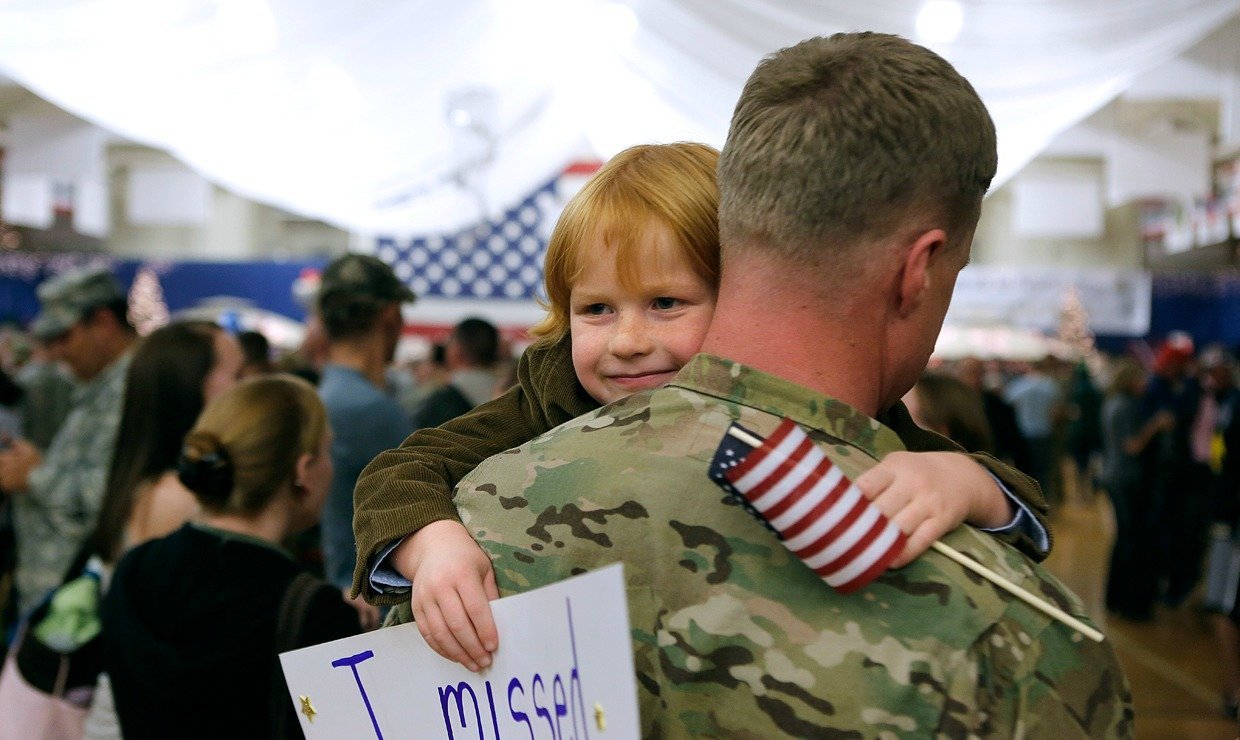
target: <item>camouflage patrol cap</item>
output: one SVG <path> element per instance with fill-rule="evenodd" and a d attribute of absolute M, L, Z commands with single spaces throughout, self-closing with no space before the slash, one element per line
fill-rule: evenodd
<path fill-rule="evenodd" d="M 322 273 L 318 290 L 318 300 L 320 307 L 326 299 L 333 297 L 367 299 L 377 302 L 397 301 L 402 302 L 413 302 L 417 297 L 394 273 L 388 265 L 374 256 L 358 254 L 347 254 L 332 261 Z"/>
<path fill-rule="evenodd" d="M 46 281 L 39 286 L 37 293 L 41 306 L 40 311 L 31 324 L 30 330 L 38 339 L 47 340 L 61 336 L 95 309 L 126 297 L 125 293 L 118 282 L 107 270 L 89 269 L 64 273 Z"/>

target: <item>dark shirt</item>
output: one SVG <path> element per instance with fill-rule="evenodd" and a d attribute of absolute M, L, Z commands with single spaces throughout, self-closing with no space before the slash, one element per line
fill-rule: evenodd
<path fill-rule="evenodd" d="M 436 427 L 471 411 L 475 407 L 464 394 L 454 385 L 448 384 L 432 392 L 414 414 L 414 429 Z"/>
<path fill-rule="evenodd" d="M 1114 492 L 1125 490 L 1141 478 L 1140 456 L 1129 454 L 1125 449 L 1125 442 L 1140 435 L 1142 424 L 1139 399 L 1124 395 L 1117 395 L 1106 398 L 1102 410 L 1103 464 L 1101 479 Z"/>
<path fill-rule="evenodd" d="M 275 646 L 276 619 L 284 593 L 299 571 L 290 557 L 276 547 L 251 538 L 187 524 L 172 535 L 137 546 L 120 560 L 102 607 L 106 670 L 110 677 L 117 715 L 125 738 L 271 737 L 272 703 L 281 697 L 285 703 L 287 736 L 302 736 L 280 672 Z M 311 597 L 297 642 L 298 646 L 308 646 L 360 633 L 356 612 L 342 600 L 340 591 L 324 583 Z"/>
<path fill-rule="evenodd" d="M 1172 429 L 1160 432 L 1146 448 L 1142 455 L 1144 469 L 1147 474 L 1154 474 L 1162 483 L 1174 485 L 1182 467 L 1192 460 L 1191 447 L 1191 429 L 1201 401 L 1201 387 L 1195 378 L 1171 379 L 1155 374 L 1150 380 L 1141 402 L 1141 418 L 1142 424 L 1160 411 L 1168 411 L 1175 417 L 1175 424 Z"/>

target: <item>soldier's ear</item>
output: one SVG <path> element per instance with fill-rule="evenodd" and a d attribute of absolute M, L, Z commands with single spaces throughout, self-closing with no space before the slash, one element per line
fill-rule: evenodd
<path fill-rule="evenodd" d="M 947 245 L 947 236 L 943 229 L 931 229 L 916 236 L 904 250 L 901 273 L 898 280 L 896 301 L 897 313 L 900 318 L 906 318 L 916 311 L 921 304 L 931 284 L 932 271 L 935 261 L 941 257 Z"/>

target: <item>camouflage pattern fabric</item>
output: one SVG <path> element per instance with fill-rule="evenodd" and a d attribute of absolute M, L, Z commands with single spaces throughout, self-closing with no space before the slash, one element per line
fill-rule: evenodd
<path fill-rule="evenodd" d="M 844 404 L 720 358 L 698 355 L 666 389 L 631 397 L 570 422 L 522 447 L 491 458 L 463 481 L 456 496 L 464 522 L 492 558 L 502 594 L 520 592 L 618 561 L 624 562 L 644 735 L 648 737 L 825 738 L 968 736 L 1130 737 L 1133 719 L 1129 689 L 1109 644 L 1095 644 L 933 552 L 846 597 L 835 593 L 706 477 L 708 464 L 730 421 L 768 435 L 785 414 L 804 426 L 845 474 L 855 477 L 902 444 L 892 431 Z M 961 526 L 944 541 L 1088 622 L 1080 601 L 1038 565 L 989 536 Z"/>
<path fill-rule="evenodd" d="M 27 491 L 11 496 L 18 561 L 15 574 L 20 613 L 25 614 L 36 606 L 48 591 L 60 585 L 80 548 L 96 526 L 118 433 L 126 379 L 131 353 L 125 353 L 91 381 L 78 387 L 73 396 L 71 410 L 48 448 L 40 465 L 30 472 Z"/>

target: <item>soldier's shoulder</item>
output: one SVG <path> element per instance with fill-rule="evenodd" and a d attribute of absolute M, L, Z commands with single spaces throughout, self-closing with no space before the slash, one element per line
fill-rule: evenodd
<path fill-rule="evenodd" d="M 575 418 L 522 445 L 489 458 L 475 471 L 481 473 L 527 466 L 531 463 L 555 464 L 578 460 L 592 460 L 604 463 L 631 461 L 635 455 L 703 457 L 711 440 L 716 446 L 731 418 L 718 402 L 685 389 L 671 387 L 633 395 Z"/>
<path fill-rule="evenodd" d="M 963 524 L 940 540 L 945 545 L 988 569 L 1004 579 L 1088 624 L 1093 625 L 1082 600 L 1044 567 L 994 537 Z M 986 621 L 1010 623 L 1022 632 L 1035 638 L 1047 630 L 1063 631 L 1066 636 L 1076 635 L 1075 631 L 1009 593 L 970 569 L 941 553 L 931 550 L 921 557 L 918 562 L 940 574 L 936 578 L 945 579 L 966 596 Z"/>

